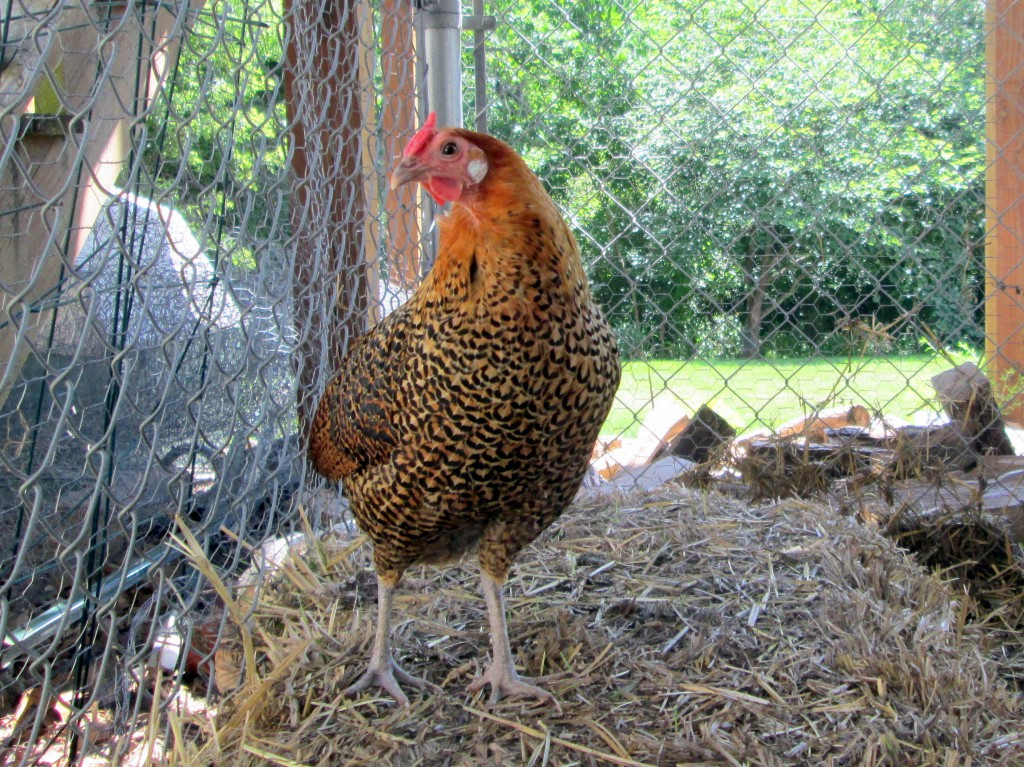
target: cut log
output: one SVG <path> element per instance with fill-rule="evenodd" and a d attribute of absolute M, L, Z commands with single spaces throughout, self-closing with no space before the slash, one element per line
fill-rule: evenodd
<path fill-rule="evenodd" d="M 809 417 L 797 419 L 781 426 L 777 431 L 777 436 L 784 438 L 794 436 L 803 437 L 813 442 L 822 443 L 827 442 L 827 431 L 849 427 L 870 427 L 872 419 L 870 411 L 862 405 L 854 405 L 849 407 L 833 408 L 816 412 Z"/>
<path fill-rule="evenodd" d="M 617 489 L 621 490 L 642 489 L 653 489 L 666 483 L 680 479 L 682 475 L 694 468 L 695 464 L 691 461 L 673 456 L 667 456 L 642 466 L 628 467 L 623 468 L 611 481 L 598 487 L 599 490 L 606 491 Z"/>
<path fill-rule="evenodd" d="M 621 437 L 616 437 L 609 439 L 604 439 L 598 438 L 592 450 L 591 463 L 596 461 L 607 453 L 622 447 L 623 442 Z"/>
<path fill-rule="evenodd" d="M 750 496 L 756 500 L 794 496 L 811 497 L 826 491 L 838 479 L 851 476 L 866 476 L 878 466 L 887 463 L 893 454 L 890 449 L 875 446 L 847 444 L 815 444 L 793 437 L 788 439 L 754 440 L 734 460 L 742 480 L 750 487 Z"/>
<path fill-rule="evenodd" d="M 887 459 L 892 455 L 892 450 L 881 446 L 856 444 L 852 441 L 820 444 L 791 440 L 754 440 L 747 446 L 747 456 L 753 459 L 772 462 L 779 464 L 786 462 L 792 464 L 817 463 L 832 477 L 849 476 Z"/>
<path fill-rule="evenodd" d="M 975 451 L 980 454 L 1001 455 L 1014 455 L 1014 450 L 1005 429 L 1005 425 L 988 378 L 970 361 L 932 377 L 932 383 L 940 403 L 954 425 L 959 428 L 970 441 Z"/>
<path fill-rule="evenodd" d="M 713 449 L 736 436 L 736 431 L 727 421 L 706 405 L 702 405 L 691 422 L 686 425 L 679 434 L 657 450 L 650 460 L 653 462 L 666 455 L 681 457 L 697 463 L 702 463 L 708 460 Z"/>
<path fill-rule="evenodd" d="M 641 462 L 638 457 L 638 449 L 633 439 L 619 439 L 616 445 L 610 446 L 608 450 L 592 459 L 591 466 L 600 477 L 605 480 L 612 480 L 625 466 L 640 465 Z"/>
<path fill-rule="evenodd" d="M 613 440 L 601 456 L 592 454 L 592 464 L 599 476 L 611 481 L 623 468 L 634 468 L 646 466 L 666 454 L 664 450 L 664 445 L 681 433 L 690 422 L 689 416 L 683 412 L 681 404 L 674 396 L 657 402 L 643 420 L 636 438 Z"/>
<path fill-rule="evenodd" d="M 978 463 L 971 475 L 981 477 L 988 481 L 1002 478 L 1024 476 L 1024 456 L 999 456 L 980 456 Z"/>
<path fill-rule="evenodd" d="M 956 424 L 951 423 L 932 427 L 907 427 L 899 430 L 894 445 L 892 461 L 890 467 L 897 478 L 913 478 L 930 469 L 969 471 L 977 464 L 979 455 L 974 446 L 973 438 Z"/>
<path fill-rule="evenodd" d="M 809 417 L 794 420 L 775 428 L 761 428 L 744 433 L 733 441 L 734 456 L 741 457 L 753 443 L 776 442 L 780 439 L 794 440 L 799 443 L 839 446 L 860 445 L 875 447 L 891 445 L 899 428 L 906 424 L 890 418 L 872 418 L 867 408 L 859 405 L 820 411 Z"/>
<path fill-rule="evenodd" d="M 946 564 L 965 566 L 986 562 L 993 551 L 1004 555 L 1008 550 L 1005 539 L 1017 544 L 1024 542 L 1024 488 L 1004 484 L 998 480 L 989 484 L 974 479 L 938 486 L 932 482 L 902 482 L 896 485 L 895 506 L 902 510 L 887 521 L 887 526 L 900 540 L 909 533 L 923 538 L 913 549 L 928 547 L 944 551 Z M 955 550 L 966 545 L 974 548 L 981 546 L 988 550 L 988 555 L 960 556 Z"/>
<path fill-rule="evenodd" d="M 653 460 L 660 456 L 657 454 L 662 451 L 678 437 L 691 423 L 691 418 L 687 415 L 683 415 L 674 422 L 662 436 L 660 447 L 655 452 Z"/>
<path fill-rule="evenodd" d="M 682 402 L 673 396 L 657 398 L 654 405 L 644 418 L 637 438 L 643 445 L 636 448 L 637 460 L 631 465 L 635 466 L 650 464 L 666 454 L 665 447 L 682 433 L 690 423 L 690 417 Z"/>

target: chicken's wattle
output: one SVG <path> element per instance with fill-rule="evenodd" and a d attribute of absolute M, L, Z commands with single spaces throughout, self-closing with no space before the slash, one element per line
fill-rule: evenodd
<path fill-rule="evenodd" d="M 442 176 L 431 176 L 424 183 L 425 188 L 437 204 L 441 205 L 459 200 L 462 194 L 463 186 L 461 182 L 456 179 Z"/>

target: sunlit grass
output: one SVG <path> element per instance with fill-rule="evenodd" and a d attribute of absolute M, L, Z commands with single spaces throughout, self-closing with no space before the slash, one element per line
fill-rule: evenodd
<path fill-rule="evenodd" d="M 654 405 L 675 399 L 682 410 L 692 415 L 702 404 L 708 404 L 741 432 L 756 427 L 775 427 L 821 408 L 859 404 L 890 417 L 910 420 L 920 412 L 937 410 L 930 378 L 954 364 L 977 358 L 955 351 L 948 357 L 936 354 L 860 357 L 834 357 L 803 359 L 694 361 L 679 360 L 630 361 L 623 364 L 623 376 L 613 409 L 602 430 L 602 436 L 635 436 L 642 420 Z"/>

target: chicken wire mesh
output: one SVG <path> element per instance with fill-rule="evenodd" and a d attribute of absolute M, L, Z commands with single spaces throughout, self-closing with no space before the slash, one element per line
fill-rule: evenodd
<path fill-rule="evenodd" d="M 183 557 L 171 537 L 185 527 L 219 573 L 236 575 L 248 565 L 251 548 L 300 524 L 326 525 L 309 506 L 299 515 L 297 493 L 306 481 L 299 424 L 348 338 L 363 326 L 371 302 L 378 315 L 399 301 L 408 285 L 390 278 L 391 263 L 366 256 L 381 238 L 384 154 L 403 134 L 375 126 L 382 111 L 382 9 L 363 2 L 292 9 L 280 3 L 36 3 L 15 1 L 4 4 L 0 224 L 3 228 L 0 411 L 0 539 L 5 550 L 0 558 L 0 693 L 5 714 L 1 763 L 78 762 L 95 753 L 115 761 L 131 751 L 137 716 L 149 707 L 143 669 L 157 648 L 167 669 L 185 673 L 213 653 L 224 618 L 210 599 L 209 585 Z M 415 60 L 403 53 L 388 70 L 413 85 Z M 341 291 L 359 299 L 334 312 Z M 58 702 L 64 713 L 55 730 L 48 719 Z"/>
<path fill-rule="evenodd" d="M 218 572 L 237 578 L 258 545 L 301 526 L 321 528 L 337 520 L 337 503 L 314 504 L 302 455 L 303 423 L 349 338 L 402 301 L 429 263 L 431 226 L 408 191 L 388 192 L 385 172 L 424 109 L 423 12 L 407 2 L 280 3 L 276 0 L 114 4 L 10 0 L 5 4 L 0 89 L 0 225 L 3 229 L 0 406 L 0 636 L 0 694 L 5 711 L 32 695 L 65 705 L 59 729 L 46 729 L 47 704 L 7 720 L 8 763 L 124 756 L 152 703 L 145 670 L 156 647 L 177 684 L 212 658 L 225 621 L 204 577 L 180 557 L 179 542 L 188 528 Z M 826 404 L 862 403 L 885 415 L 911 419 L 932 411 L 928 377 L 952 360 L 970 358 L 985 339 L 985 7 L 976 1 L 764 1 L 583 2 L 465 2 L 462 58 L 466 117 L 513 144 L 539 174 L 577 232 L 594 291 L 620 336 L 626 375 L 603 439 L 637 435 L 644 420 L 710 403 L 738 428 L 770 427 Z M 59 749 L 39 733 L 63 732 Z M 162 690 L 155 711 L 174 696 Z"/>

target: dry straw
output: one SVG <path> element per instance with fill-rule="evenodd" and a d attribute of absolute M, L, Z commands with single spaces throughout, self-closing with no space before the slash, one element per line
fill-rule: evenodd
<path fill-rule="evenodd" d="M 475 566 L 410 571 L 397 600 L 394 639 L 404 667 L 443 686 L 445 694 L 413 694 L 411 707 L 401 709 L 379 695 L 347 700 L 341 692 L 362 669 L 372 637 L 375 594 L 368 547 L 337 537 L 320 541 L 267 577 L 257 599 L 250 588 L 232 595 L 231 615 L 253 609 L 246 630 L 229 631 L 217 658 L 221 683 L 238 682 L 229 669 L 242 668 L 244 679 L 207 712 L 173 716 L 167 765 L 563 765 L 943 765 L 1024 765 L 1024 709 L 998 661 L 993 634 L 968 621 L 976 606 L 960 589 L 927 572 L 879 531 L 821 503 L 800 501 L 760 504 L 668 486 L 652 495 L 595 496 L 577 506 L 542 540 L 522 554 L 509 586 L 510 635 L 524 671 L 552 677 L 546 684 L 560 699 L 564 714 L 512 701 L 491 709 L 463 689 L 487 662 L 486 618 Z"/>

